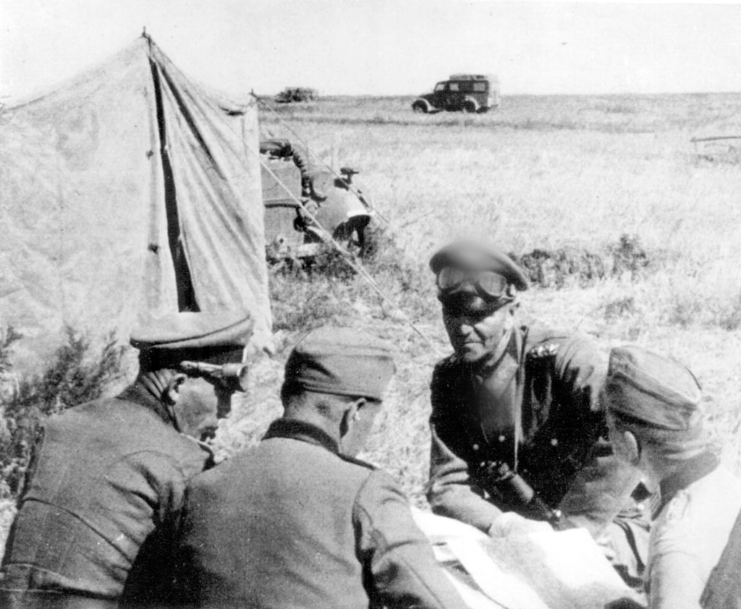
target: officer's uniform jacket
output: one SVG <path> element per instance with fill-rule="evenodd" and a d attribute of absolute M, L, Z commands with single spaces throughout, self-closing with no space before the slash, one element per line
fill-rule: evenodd
<path fill-rule="evenodd" d="M 520 415 L 521 425 L 517 450 L 517 470 L 551 508 L 560 508 L 572 525 L 588 527 L 594 534 L 610 522 L 624 504 L 638 481 L 638 474 L 633 468 L 617 460 L 608 442 L 605 417 L 598 398 L 606 370 L 603 358 L 587 340 L 552 331 L 540 325 L 518 327 L 522 352 L 518 356 L 515 399 L 519 404 L 486 403 L 484 409 L 511 408 Z M 514 430 L 504 434 L 488 434 L 479 405 L 475 407 L 477 386 L 499 371 L 494 367 L 467 364 L 453 355 L 439 362 L 434 371 L 431 388 L 432 401 L 431 428 L 432 435 L 431 472 L 428 498 L 435 513 L 455 518 L 487 531 L 501 510 L 518 512 L 525 516 L 539 518 L 531 512 L 497 494 L 486 481 L 483 466 L 488 462 L 505 462 L 514 470 Z"/>
<path fill-rule="evenodd" d="M 700 600 L 701 609 L 741 609 L 741 578 L 738 577 L 739 565 L 741 565 L 741 510 L 737 517 L 727 543 L 719 561 L 712 571 Z"/>
<path fill-rule="evenodd" d="M 74 600 L 60 606 L 75 607 L 74 598 L 100 599 L 100 603 L 86 601 L 78 606 L 107 606 L 105 600 L 115 602 L 123 593 L 125 584 L 144 542 L 153 538 L 152 532 L 181 506 L 187 480 L 204 469 L 211 457 L 196 442 L 178 432 L 168 423 L 161 404 L 136 385 L 116 398 L 98 400 L 70 409 L 47 420 L 42 439 L 37 447 L 33 472 L 11 531 L 3 562 L 0 601 L 5 600 L 5 606 L 53 606 L 44 595 L 49 593 L 55 599 L 68 596 Z"/>
<path fill-rule="evenodd" d="M 681 464 L 672 475 L 661 481 L 660 504 L 654 512 L 649 554 L 647 586 L 651 609 L 673 609 L 677 607 L 707 607 L 715 594 L 717 606 L 733 608 L 737 606 L 728 591 L 730 582 L 739 578 L 739 562 L 731 566 L 733 576 L 724 582 L 715 574 L 714 581 L 701 603 L 701 597 L 714 569 L 721 559 L 741 510 L 741 480 L 719 464 L 714 455 L 706 453 Z M 717 603 L 725 594 L 725 605 Z"/>
<path fill-rule="evenodd" d="M 176 605 L 200 607 L 300 608 L 433 607 L 460 607 L 464 605 L 436 563 L 429 542 L 414 524 L 407 502 L 397 484 L 386 474 L 362 462 L 339 455 L 336 442 L 317 427 L 301 422 L 281 419 L 273 423 L 260 445 L 195 478 L 188 489 L 181 528 L 177 582 L 182 594 Z"/>

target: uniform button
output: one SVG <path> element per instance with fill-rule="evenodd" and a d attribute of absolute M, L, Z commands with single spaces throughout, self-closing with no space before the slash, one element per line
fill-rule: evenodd
<path fill-rule="evenodd" d="M 472 447 L 474 451 L 478 451 L 479 449 L 479 445 L 474 443 Z"/>
<path fill-rule="evenodd" d="M 505 440 L 506 439 L 504 435 L 500 435 L 498 438 L 499 442 L 504 442 Z"/>
<path fill-rule="evenodd" d="M 558 439 L 556 438 L 552 438 L 550 442 L 553 447 L 554 445 L 554 447 L 558 445 Z"/>

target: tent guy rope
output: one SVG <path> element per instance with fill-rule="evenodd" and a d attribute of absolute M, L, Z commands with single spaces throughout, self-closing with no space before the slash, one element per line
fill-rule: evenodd
<path fill-rule="evenodd" d="M 402 320 L 429 346 L 438 354 L 440 350 L 438 346 L 422 331 L 399 305 L 382 289 L 371 275 L 361 264 L 357 262 L 353 255 L 345 249 L 317 219 L 316 217 L 292 191 L 278 177 L 270 168 L 261 157 L 258 151 L 254 151 L 245 145 L 245 150 L 257 157 L 260 163 L 304 213 L 313 221 L 323 234 L 325 241 L 333 245 L 341 255 L 345 263 L 361 276 L 376 293 L 388 304 L 397 311 Z M 155 46 L 158 53 L 165 57 L 173 70 L 177 72 L 180 77 L 194 87 L 196 86 L 172 61 L 156 44 L 148 34 L 142 34 L 147 39 L 150 54 Z M 226 121 L 222 115 L 218 114 L 219 120 L 221 120 L 226 128 L 236 134 L 231 124 Z"/>
<path fill-rule="evenodd" d="M 261 158 L 260 163 L 301 209 L 320 229 L 325 240 L 333 245 L 342 256 L 345 262 L 363 278 L 383 300 L 396 309 L 405 323 L 432 348 L 436 351 L 440 351 L 437 346 L 413 321 L 406 313 L 378 284 L 363 266 L 357 262 L 353 255 L 337 241 L 307 208 L 303 203 L 280 179 Z"/>
<path fill-rule="evenodd" d="M 324 161 L 311 147 L 306 140 L 299 135 L 271 106 L 253 92 L 251 92 L 251 96 L 263 107 L 270 111 L 286 129 L 300 141 L 311 155 L 337 178 L 344 181 L 344 178 L 329 164 Z M 351 184 L 347 184 L 348 189 L 359 199 L 365 201 L 365 203 L 383 223 L 383 224 L 393 232 L 394 230 L 389 221 L 379 210 L 363 197 L 359 191 Z"/>

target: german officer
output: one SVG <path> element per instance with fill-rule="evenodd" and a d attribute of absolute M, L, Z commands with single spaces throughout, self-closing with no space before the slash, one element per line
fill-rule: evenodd
<path fill-rule="evenodd" d="M 132 332 L 131 344 L 139 350 L 140 371 L 135 383 L 117 397 L 94 401 L 70 409 L 48 420 L 36 452 L 35 464 L 8 541 L 0 585 L 0 606 L 12 608 L 114 608 L 147 593 L 149 571 L 157 549 L 164 547 L 166 537 L 163 525 L 171 513 L 180 509 L 187 481 L 209 464 L 210 454 L 182 431 L 200 435 L 229 412 L 232 393 L 244 379 L 243 353 L 252 332 L 252 320 L 242 314 L 179 313 L 155 321 Z"/>
<path fill-rule="evenodd" d="M 382 395 L 395 369 L 388 346 L 372 336 L 352 330 L 320 329 L 306 336 L 291 353 L 286 366 L 281 396 L 285 411 L 283 417 L 273 422 L 260 445 L 195 478 L 187 490 L 178 556 L 180 563 L 177 580 L 182 587 L 181 605 L 197 607 L 305 608 L 430 607 L 464 607 L 462 601 L 437 565 L 428 542 L 413 522 L 407 502 L 398 486 L 388 475 L 353 457 L 363 445 L 381 406 Z"/>
<path fill-rule="evenodd" d="M 635 469 L 615 459 L 608 441 L 604 413 L 597 400 L 605 372 L 604 359 L 589 341 L 521 319 L 517 294 L 529 288 L 527 278 L 508 256 L 492 247 L 472 242 L 456 242 L 436 252 L 429 264 L 435 274 L 444 322 L 454 353 L 436 364 L 431 385 L 431 469 L 428 497 L 434 512 L 464 521 L 488 533 L 501 511 L 514 512 L 531 519 L 556 519 L 561 512 L 560 526 L 583 526 L 600 539 L 608 535 L 619 562 L 635 576 L 641 568 L 640 547 L 646 545 L 646 531 L 622 521 L 618 530 L 611 522 L 628 502 L 639 477 Z M 525 492 L 509 483 L 516 472 L 532 489 Z M 540 498 L 533 501 L 532 490 Z"/>
<path fill-rule="evenodd" d="M 732 578 L 720 577 L 727 566 L 722 565 L 711 583 L 711 574 L 726 550 L 733 551 L 728 542 L 741 508 L 741 481 L 720 464 L 707 432 L 705 415 L 701 406 L 702 395 L 695 376 L 680 363 L 639 347 L 628 346 L 612 349 L 604 395 L 612 441 L 618 455 L 643 471 L 650 483 L 659 490 L 653 515 L 647 583 L 650 609 L 663 609 L 714 607 L 736 607 L 739 600 L 737 583 L 739 574 L 738 555 L 731 566 Z"/>

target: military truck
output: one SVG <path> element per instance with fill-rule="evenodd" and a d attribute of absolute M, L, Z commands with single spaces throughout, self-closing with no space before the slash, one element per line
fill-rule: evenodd
<path fill-rule="evenodd" d="M 365 230 L 371 218 L 369 207 L 364 195 L 353 182 L 353 177 L 360 172 L 348 167 L 341 167 L 338 178 L 329 169 L 312 167 L 305 156 L 286 139 L 268 139 L 260 142 L 260 151 L 262 159 L 262 191 L 265 210 L 265 232 L 269 260 L 279 260 L 285 258 L 303 258 L 315 255 L 323 242 L 327 240 L 327 233 L 355 254 L 362 255 L 365 245 Z"/>
<path fill-rule="evenodd" d="M 439 82 L 435 86 L 432 93 L 424 94 L 415 99 L 411 107 L 415 113 L 433 113 L 441 111 L 460 111 L 470 113 L 484 113 L 500 105 L 500 93 L 498 77 L 492 75 L 474 74 L 452 74 L 448 80 Z"/>

